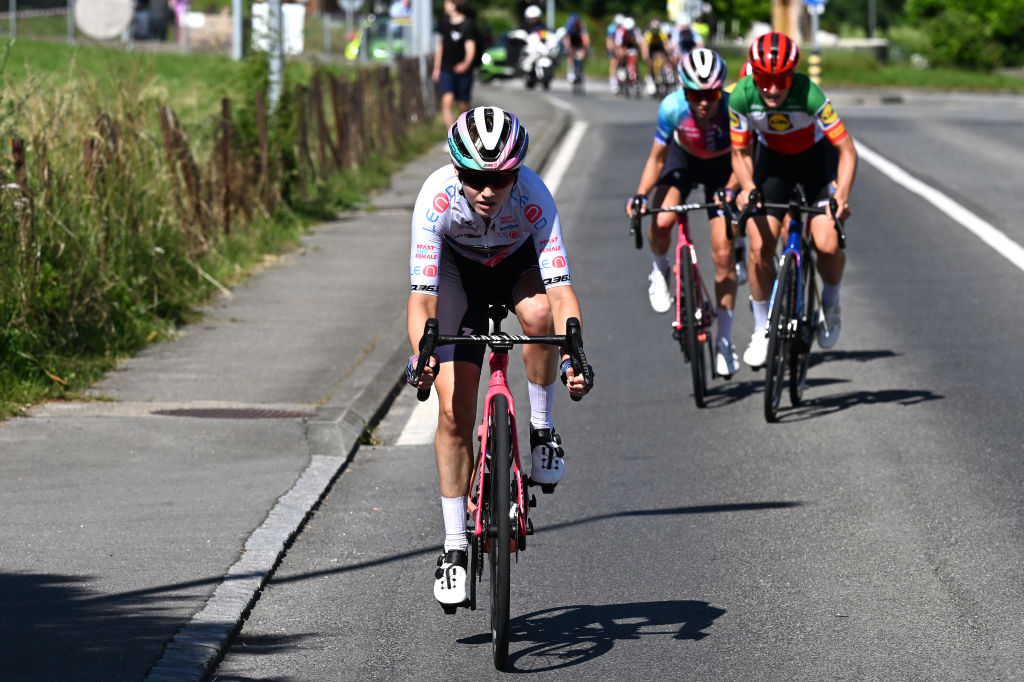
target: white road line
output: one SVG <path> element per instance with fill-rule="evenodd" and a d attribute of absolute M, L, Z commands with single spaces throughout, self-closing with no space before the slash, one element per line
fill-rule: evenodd
<path fill-rule="evenodd" d="M 438 404 L 435 391 L 431 391 L 431 398 L 417 405 L 414 409 L 396 441 L 396 445 L 422 445 L 432 443 L 437 423 Z M 542 178 L 554 196 L 568 168 L 587 129 L 587 123 L 583 121 L 575 121 L 565 136 L 544 172 Z"/>
<path fill-rule="evenodd" d="M 588 126 L 586 122 L 579 120 L 573 123 L 554 156 L 544 172 L 543 178 L 552 195 L 556 194 L 562 180 L 569 167 Z"/>
<path fill-rule="evenodd" d="M 956 221 L 1024 272 L 1024 247 L 1013 241 L 1003 232 L 936 189 L 911 175 L 860 142 L 856 142 L 858 155 L 882 173 L 901 186 L 920 196 Z"/>
<path fill-rule="evenodd" d="M 397 440 L 395 445 L 422 445 L 432 443 L 437 425 L 438 403 L 435 390 L 431 390 L 429 399 L 416 405 Z"/>

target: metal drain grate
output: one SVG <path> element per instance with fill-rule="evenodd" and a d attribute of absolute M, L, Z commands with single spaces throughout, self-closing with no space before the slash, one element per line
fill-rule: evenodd
<path fill-rule="evenodd" d="M 310 416 L 308 413 L 279 409 L 243 408 L 181 408 L 179 409 L 167 409 L 155 410 L 150 414 L 165 416 L 202 418 L 217 419 L 279 419 L 300 418 Z"/>

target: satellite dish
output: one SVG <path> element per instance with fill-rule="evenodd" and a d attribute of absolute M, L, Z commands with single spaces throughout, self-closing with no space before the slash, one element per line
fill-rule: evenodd
<path fill-rule="evenodd" d="M 90 38 L 101 41 L 114 39 L 122 35 L 133 19 L 134 4 L 133 0 L 77 0 L 74 4 L 74 17 L 77 28 Z"/>

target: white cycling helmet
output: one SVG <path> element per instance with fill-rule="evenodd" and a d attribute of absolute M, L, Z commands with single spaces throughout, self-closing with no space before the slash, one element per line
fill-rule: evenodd
<path fill-rule="evenodd" d="M 621 23 L 624 30 L 629 31 L 634 30 L 636 25 L 635 20 L 631 17 L 624 17 Z"/>
<path fill-rule="evenodd" d="M 530 5 L 525 9 L 524 14 L 524 18 L 529 19 L 539 19 L 542 15 L 542 11 L 540 7 L 536 5 Z"/>

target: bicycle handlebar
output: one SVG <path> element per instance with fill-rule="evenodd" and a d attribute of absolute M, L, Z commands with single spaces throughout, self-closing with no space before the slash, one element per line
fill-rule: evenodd
<path fill-rule="evenodd" d="M 593 384 L 593 377 L 583 347 L 580 321 L 575 317 L 569 317 L 566 323 L 566 334 L 562 335 L 530 336 L 509 334 L 504 332 L 482 335 L 440 335 L 438 331 L 439 327 L 437 318 L 430 318 L 426 321 L 423 335 L 419 342 L 419 358 L 411 380 L 414 384 L 418 383 L 428 360 L 438 346 L 466 344 L 486 344 L 496 351 L 509 351 L 513 345 L 542 344 L 560 346 L 570 357 L 574 373 L 584 377 L 585 391 L 589 391 Z M 430 393 L 430 389 L 419 389 L 416 396 L 421 402 L 427 400 Z M 572 396 L 575 402 L 582 398 Z"/>
<path fill-rule="evenodd" d="M 725 189 L 720 189 L 715 192 L 716 198 L 720 201 L 721 205 L 717 202 L 699 203 L 687 203 L 657 208 L 648 208 L 641 215 L 642 200 L 635 196 L 632 203 L 633 215 L 630 220 L 630 234 L 635 236 L 636 249 L 640 249 L 642 245 L 641 232 L 641 222 L 644 215 L 670 212 L 679 214 L 702 209 L 725 207 L 726 217 L 732 216 L 725 193 Z M 733 228 L 728 218 L 726 222 L 727 237 L 731 241 L 734 235 Z"/>
<path fill-rule="evenodd" d="M 634 196 L 632 203 L 633 214 L 630 219 L 630 223 L 629 234 L 635 237 L 635 248 L 639 250 L 642 246 L 642 232 L 641 225 L 642 221 L 641 210 L 644 201 L 638 196 Z"/>
<path fill-rule="evenodd" d="M 749 195 L 748 202 L 738 214 L 732 213 L 730 209 L 727 213 L 733 226 L 743 225 L 757 207 L 766 208 L 786 209 L 793 217 L 802 213 L 827 215 L 831 212 L 834 226 L 839 236 L 839 248 L 845 248 L 846 237 L 843 221 L 837 217 L 838 206 L 836 200 L 830 196 L 828 209 L 808 204 L 802 194 L 799 200 L 794 198 L 789 203 L 774 203 L 761 201 L 761 189 L 753 189 Z"/>

